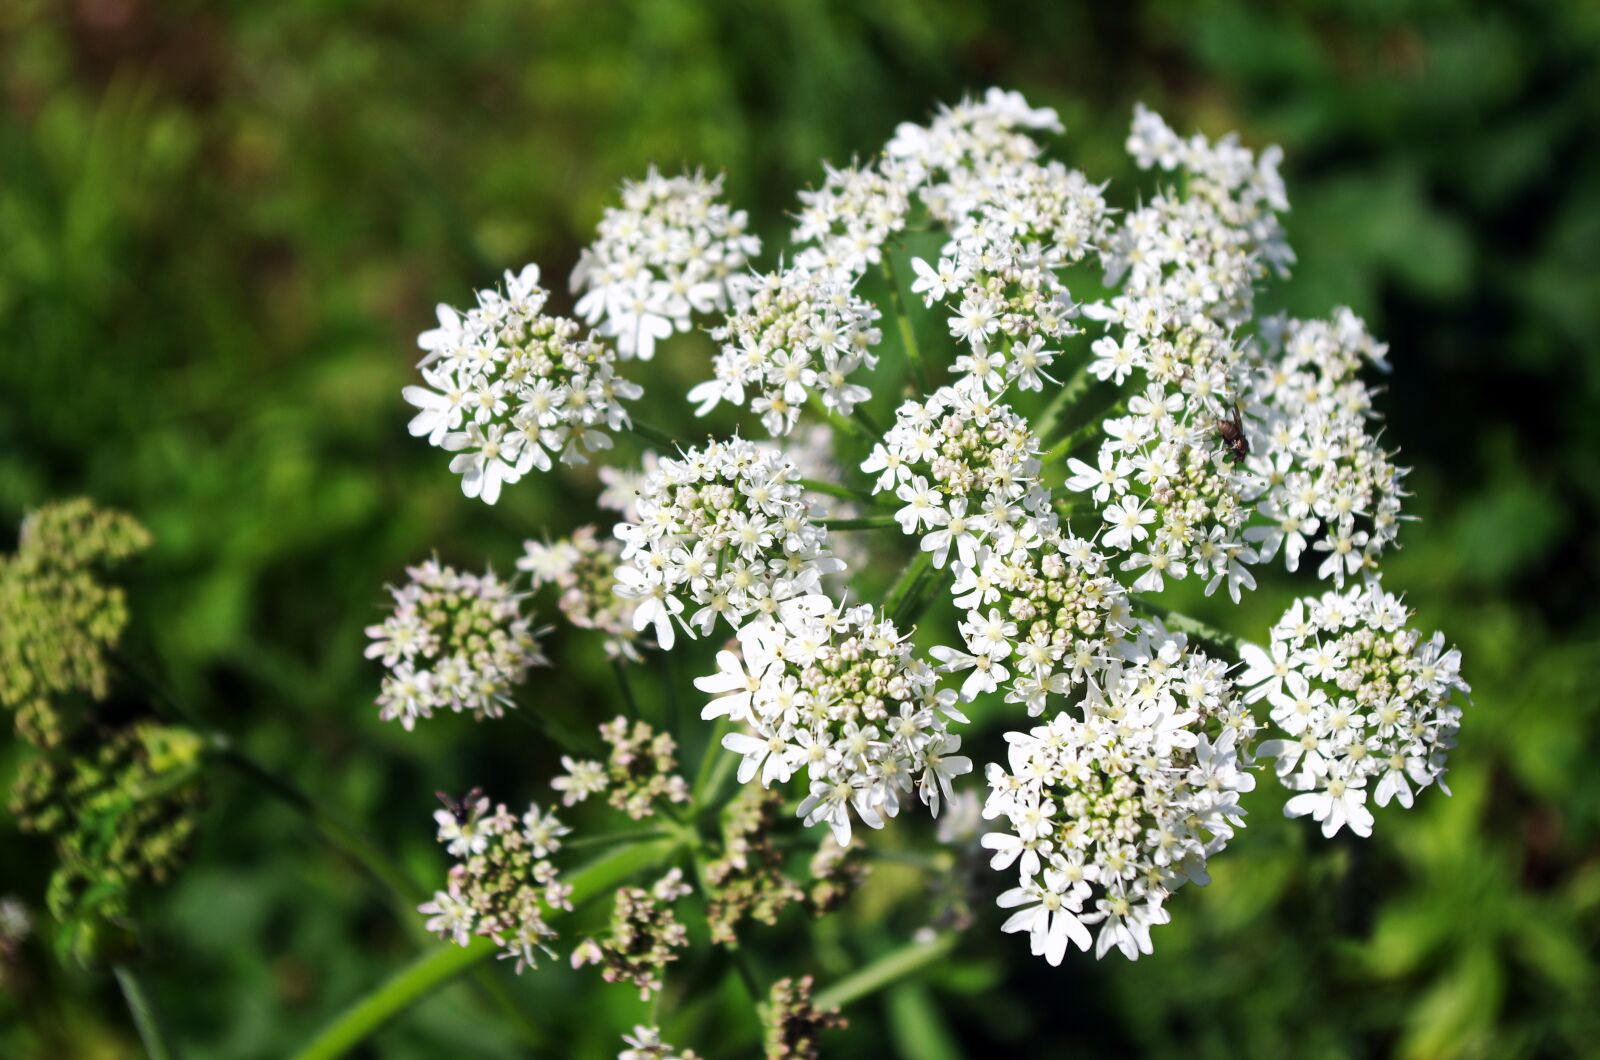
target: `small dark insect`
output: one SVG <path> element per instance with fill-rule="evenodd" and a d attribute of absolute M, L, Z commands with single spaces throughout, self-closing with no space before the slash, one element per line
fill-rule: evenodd
<path fill-rule="evenodd" d="M 1248 458 L 1250 450 L 1239 409 L 1234 405 L 1228 418 L 1218 418 L 1215 423 L 1221 435 L 1229 457 L 1236 464 L 1241 464 Z"/>
<path fill-rule="evenodd" d="M 482 796 L 482 789 L 475 787 L 462 796 L 459 800 L 444 791 L 435 792 L 437 797 L 451 815 L 459 822 L 465 822 L 471 815 L 474 806 Z"/>

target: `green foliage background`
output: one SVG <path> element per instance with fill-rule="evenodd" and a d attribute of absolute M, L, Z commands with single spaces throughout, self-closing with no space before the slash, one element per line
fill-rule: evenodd
<path fill-rule="evenodd" d="M 1031 3 L 489 0 L 462 5 L 416 0 L 14 0 L 0 7 L 0 518 L 7 527 L 47 497 L 83 493 L 137 514 L 157 539 L 131 585 L 139 650 L 171 674 L 174 696 L 368 830 L 422 882 L 443 872 L 428 826 L 433 792 L 482 782 L 508 802 L 543 796 L 551 755 L 533 736 L 440 721 L 411 736 L 377 722 L 361 633 L 404 563 L 428 554 L 506 569 L 522 537 L 570 529 L 588 508 L 592 484 L 578 477 L 521 485 L 493 510 L 463 499 L 438 454 L 406 437 L 400 392 L 433 309 L 527 259 L 562 277 L 620 179 L 655 163 L 727 169 L 729 194 L 772 237 L 822 160 L 873 151 L 901 120 L 995 82 L 1059 108 L 1069 129 L 1056 153 L 1093 174 L 1129 175 L 1121 146 L 1134 99 L 1162 109 L 1176 126 L 1284 144 L 1298 271 L 1267 300 L 1310 316 L 1350 303 L 1392 347 L 1388 436 L 1413 466 L 1414 514 L 1386 579 L 1462 647 L 1475 694 L 1445 799 L 1430 791 L 1413 813 L 1382 812 L 1375 840 L 1325 842 L 1304 822 L 1280 821 L 1268 792 L 1207 890 L 1184 893 L 1152 959 L 1043 966 L 985 917 L 946 966 L 854 1009 L 841 1055 L 939 1057 L 1006 1047 L 1034 1056 L 1074 1047 L 1266 1055 L 1520 1056 L 1588 1053 L 1600 1034 L 1600 626 L 1600 416 L 1600 7 L 1584 0 Z M 175 1039 L 193 1056 L 279 1056 L 412 953 L 413 943 L 356 871 L 310 836 L 299 818 L 224 775 L 207 810 L 195 864 L 149 909 L 144 976 Z M 542 1032 L 538 1047 L 491 1022 L 465 987 L 441 994 L 375 1040 L 381 1055 L 609 1055 L 643 1009 L 629 993 L 555 968 L 504 983 Z M 63 970 L 36 941 L 0 1006 L 0 1055 L 125 1056 L 138 1048 L 110 978 Z M 839 975 L 916 927 L 881 911 L 913 881 L 885 871 L 841 923 L 819 933 L 775 932 L 761 950 L 770 974 Z M 735 981 L 694 982 L 670 1037 L 716 1056 L 749 1052 L 756 1028 Z M 548 694 L 574 716 L 611 695 L 604 667 L 572 638 L 558 637 Z M 48 847 L 0 822 L 0 890 L 39 901 Z M 657 397 L 681 393 L 704 365 L 705 338 L 680 338 L 645 381 Z M 1294 590 L 1275 580 L 1219 622 L 1259 636 Z"/>

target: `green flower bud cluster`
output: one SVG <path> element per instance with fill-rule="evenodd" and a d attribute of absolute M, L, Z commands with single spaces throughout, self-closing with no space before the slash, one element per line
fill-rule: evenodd
<path fill-rule="evenodd" d="M 736 929 L 746 917 L 771 926 L 788 905 L 805 899 L 805 891 L 784 873 L 784 856 L 773 841 L 773 831 L 786 816 L 783 812 L 784 796 L 778 791 L 748 784 L 729 804 L 723 824 L 723 856 L 706 864 L 704 876 L 707 889 L 707 917 L 713 941 L 730 947 L 738 944 Z"/>
<path fill-rule="evenodd" d="M 82 704 L 105 699 L 109 689 L 108 653 L 115 647 L 129 619 L 123 589 L 102 583 L 102 575 L 151 544 L 148 532 L 127 514 L 99 509 L 85 498 L 50 503 L 23 520 L 16 553 L 0 556 L 0 705 L 14 713 L 18 734 L 38 747 L 56 747 L 70 735 Z"/>
<path fill-rule="evenodd" d="M 841 906 L 859 887 L 868 873 L 861 844 L 842 848 L 831 834 L 825 836 L 808 862 L 807 873 L 796 878 L 785 871 L 785 858 L 774 839 L 777 830 L 788 818 L 784 811 L 785 799 L 779 790 L 748 786 L 728 804 L 723 823 L 722 856 L 705 864 L 708 920 L 714 942 L 732 947 L 738 945 L 737 928 L 747 918 L 771 926 L 788 906 L 797 902 L 817 918 Z"/>
<path fill-rule="evenodd" d="M 10 809 L 24 830 L 53 838 L 59 863 L 48 884 L 47 907 L 60 924 L 59 948 L 88 964 L 131 935 L 133 908 L 142 886 L 165 883 L 183 862 L 196 826 L 202 794 L 200 775 L 204 746 L 202 738 L 188 729 L 142 720 L 89 740 L 87 729 L 58 753 L 42 754 L 25 763 L 11 792 Z"/>
<path fill-rule="evenodd" d="M 638 988 L 642 1000 L 649 1000 L 654 993 L 662 989 L 664 967 L 678 958 L 678 951 L 688 945 L 687 929 L 677 918 L 673 906 L 692 891 L 683 881 L 681 869 L 673 868 L 651 888 L 624 887 L 617 890 L 610 931 L 603 939 L 590 938 L 579 944 L 570 958 L 574 968 L 597 963 L 606 982 L 626 982 Z"/>
<path fill-rule="evenodd" d="M 821 1055 L 818 1039 L 822 1030 L 844 1028 L 847 1021 L 834 1009 L 825 1012 L 817 1010 L 813 1001 L 813 980 L 807 976 L 797 980 L 786 978 L 775 982 L 770 993 L 765 1048 L 768 1060 L 814 1060 Z"/>

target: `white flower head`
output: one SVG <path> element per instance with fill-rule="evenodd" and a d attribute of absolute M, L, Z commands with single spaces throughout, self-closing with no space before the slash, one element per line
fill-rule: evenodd
<path fill-rule="evenodd" d="M 787 434 L 796 427 L 802 408 L 814 398 L 828 409 L 847 417 L 871 392 L 851 377 L 878 364 L 873 348 L 881 338 L 878 309 L 854 293 L 850 281 L 793 265 L 753 279 L 724 324 L 711 330 L 712 337 L 723 344 L 713 363 L 713 378 L 692 388 L 687 399 L 697 405 L 696 415 L 705 415 L 721 401 L 752 408 L 773 437 Z"/>
<path fill-rule="evenodd" d="M 387 669 L 377 702 L 382 720 L 398 720 L 409 732 L 418 719 L 431 717 L 435 709 L 470 713 L 478 720 L 499 717 L 514 704 L 510 694 L 533 666 L 547 666 L 531 614 L 524 614 L 521 596 L 491 571 L 481 575 L 463 573 L 431 560 L 407 569 L 407 584 L 389 589 L 395 608 L 385 621 L 368 627 L 367 658 L 379 658 Z"/>
<path fill-rule="evenodd" d="M 1316 574 L 1341 588 L 1349 577 L 1376 570 L 1378 559 L 1395 542 L 1400 524 L 1405 472 L 1378 440 L 1371 390 L 1357 375 L 1367 363 L 1386 370 L 1386 346 L 1374 341 L 1361 319 L 1343 307 L 1328 321 L 1301 321 L 1278 317 L 1263 321 L 1250 377 L 1250 403 L 1262 416 L 1250 464 L 1258 520 L 1244 535 L 1258 544 L 1265 560 L 1282 552 L 1287 569 L 1295 571 L 1308 547 L 1317 561 Z"/>
<path fill-rule="evenodd" d="M 405 387 L 402 397 L 420 410 L 409 424 L 410 433 L 455 454 L 449 468 L 461 476 L 464 494 L 495 504 L 503 486 L 515 483 L 530 471 L 550 471 L 553 456 L 567 464 L 585 463 L 587 454 L 611 448 L 611 434 L 630 422 L 621 402 L 639 397 L 641 389 L 616 374 L 616 351 L 593 336 L 584 337 L 577 322 L 543 313 L 549 292 L 539 286 L 538 266 L 528 265 L 519 273 L 506 272 L 504 290 L 479 291 L 477 306 L 462 314 L 441 305 L 439 312 L 441 327 L 424 333 L 418 340 L 426 354 L 421 363 L 424 384 Z"/>
<path fill-rule="evenodd" d="M 417 909 L 427 917 L 425 928 L 458 946 L 468 946 L 473 936 L 489 937 L 501 949 L 500 958 L 513 961 L 517 973 L 537 964 L 540 954 L 554 956 L 549 944 L 557 935 L 546 919 L 549 911 L 571 909 L 570 886 L 562 882 L 551 859 L 570 830 L 557 817 L 534 804 L 519 818 L 503 804 L 495 804 L 475 790 L 459 801 L 445 799 L 447 808 L 436 813 L 440 839 L 456 862 L 450 870 L 447 887 Z"/>
<path fill-rule="evenodd" d="M 861 467 L 875 477 L 874 492 L 892 492 L 903 504 L 896 516 L 905 534 L 921 537 L 921 549 L 932 554 L 934 565 L 941 568 L 953 557 L 970 566 L 981 543 L 991 543 L 1006 551 L 1037 533 L 1036 515 L 1048 504 L 1038 486 L 1038 442 L 1022 417 L 980 388 L 947 385 L 920 401 L 907 401 L 898 409 L 895 423 Z"/>
<path fill-rule="evenodd" d="M 1188 882 L 1207 883 L 1206 860 L 1221 850 L 1244 822 L 1238 796 L 1254 788 L 1248 755 L 1254 725 L 1233 695 L 1222 665 L 1158 629 L 1147 628 L 1130 654 L 1135 660 L 1112 667 L 1102 685 L 1092 685 L 1079 707 L 1056 713 L 1047 725 L 1008 734 L 1009 762 L 989 766 L 990 795 L 983 816 L 1005 823 L 1003 829 L 983 836 L 997 870 L 1018 866 L 1018 885 L 1000 896 L 999 905 L 1018 910 L 1005 922 L 1004 931 L 1029 933 L 1032 952 L 1058 965 L 1070 944 L 1103 956 L 1114 948 L 1132 960 L 1151 952 L 1150 928 L 1168 921 L 1165 905 L 1171 893 Z"/>
<path fill-rule="evenodd" d="M 704 717 L 728 715 L 740 723 L 740 730 L 724 736 L 723 747 L 741 756 L 738 777 L 743 784 L 759 780 L 764 787 L 798 782 L 809 791 L 797 810 L 807 825 L 826 824 L 841 845 L 849 845 L 854 820 L 878 829 L 915 795 L 935 815 L 953 796 L 952 780 L 971 771 L 971 760 L 960 754 L 960 738 L 948 732 L 949 720 L 965 720 L 953 709 L 953 695 L 939 689 L 936 672 L 915 657 L 908 639 L 869 606 L 838 607 L 827 601 L 825 608 L 793 611 L 779 620 L 764 619 L 745 626 L 738 634 L 739 651 L 719 654 L 719 673 L 697 680 L 697 687 L 716 696 L 704 710 Z"/>
<path fill-rule="evenodd" d="M 1252 318 L 1254 285 L 1270 271 L 1283 276 L 1295 259 L 1278 216 L 1289 208 L 1278 166 L 1283 152 L 1272 146 L 1257 155 L 1240 145 L 1233 133 L 1213 143 L 1198 133 L 1184 141 L 1159 117 L 1141 104 L 1137 106 L 1126 148 L 1141 168 L 1184 174 L 1187 191 L 1164 187 L 1141 206 L 1124 214 L 1102 251 L 1109 284 L 1119 284 L 1130 297 L 1155 299 L 1189 313 L 1203 314 L 1224 325 L 1240 325 Z"/>
<path fill-rule="evenodd" d="M 1256 661 L 1247 675 L 1264 694 L 1280 737 L 1261 743 L 1261 754 L 1275 759 L 1278 778 L 1297 795 L 1285 806 L 1289 816 L 1311 815 L 1330 837 L 1346 826 L 1358 835 L 1369 836 L 1375 819 L 1366 804 L 1369 797 L 1381 808 L 1392 800 L 1409 809 L 1417 791 L 1437 783 L 1442 788 L 1448 753 L 1454 746 L 1462 711 L 1457 698 L 1471 691 L 1460 675 L 1460 652 L 1446 647 L 1441 634 L 1425 639 L 1408 625 L 1410 614 L 1400 599 L 1375 581 L 1296 602 L 1272 630 L 1269 651 L 1253 650 Z"/>
<path fill-rule="evenodd" d="M 667 178 L 652 167 L 642 181 L 622 183 L 620 207 L 607 207 L 593 243 L 585 249 L 571 276 L 572 291 L 579 296 L 576 312 L 603 335 L 614 337 L 623 359 L 651 360 L 656 342 L 676 332 L 688 331 L 695 315 L 727 310 L 751 258 L 760 253 L 760 239 L 747 231 L 748 215 L 721 202 L 722 177 L 708 178 L 699 172 Z"/>
<path fill-rule="evenodd" d="M 615 591 L 634 604 L 634 629 L 654 628 L 657 644 L 670 651 L 680 628 L 692 637 L 708 635 L 721 622 L 734 631 L 755 616 L 780 617 L 794 608 L 804 608 L 822 576 L 843 569 L 829 551 L 826 530 L 812 521 L 795 466 L 774 448 L 734 438 L 661 459 L 646 478 L 636 504 L 637 519 L 618 524 L 615 533 L 622 544 Z"/>

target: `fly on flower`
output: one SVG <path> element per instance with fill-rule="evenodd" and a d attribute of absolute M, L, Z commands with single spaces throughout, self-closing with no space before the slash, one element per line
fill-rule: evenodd
<path fill-rule="evenodd" d="M 481 788 L 474 787 L 461 797 L 457 798 L 444 791 L 436 791 L 436 797 L 445 808 L 446 812 L 459 823 L 467 820 L 479 800 L 484 796 Z"/>
<path fill-rule="evenodd" d="M 1229 410 L 1228 417 L 1216 419 L 1216 426 L 1230 459 L 1236 464 L 1244 464 L 1250 456 L 1250 448 L 1239 409 L 1235 404 Z"/>

